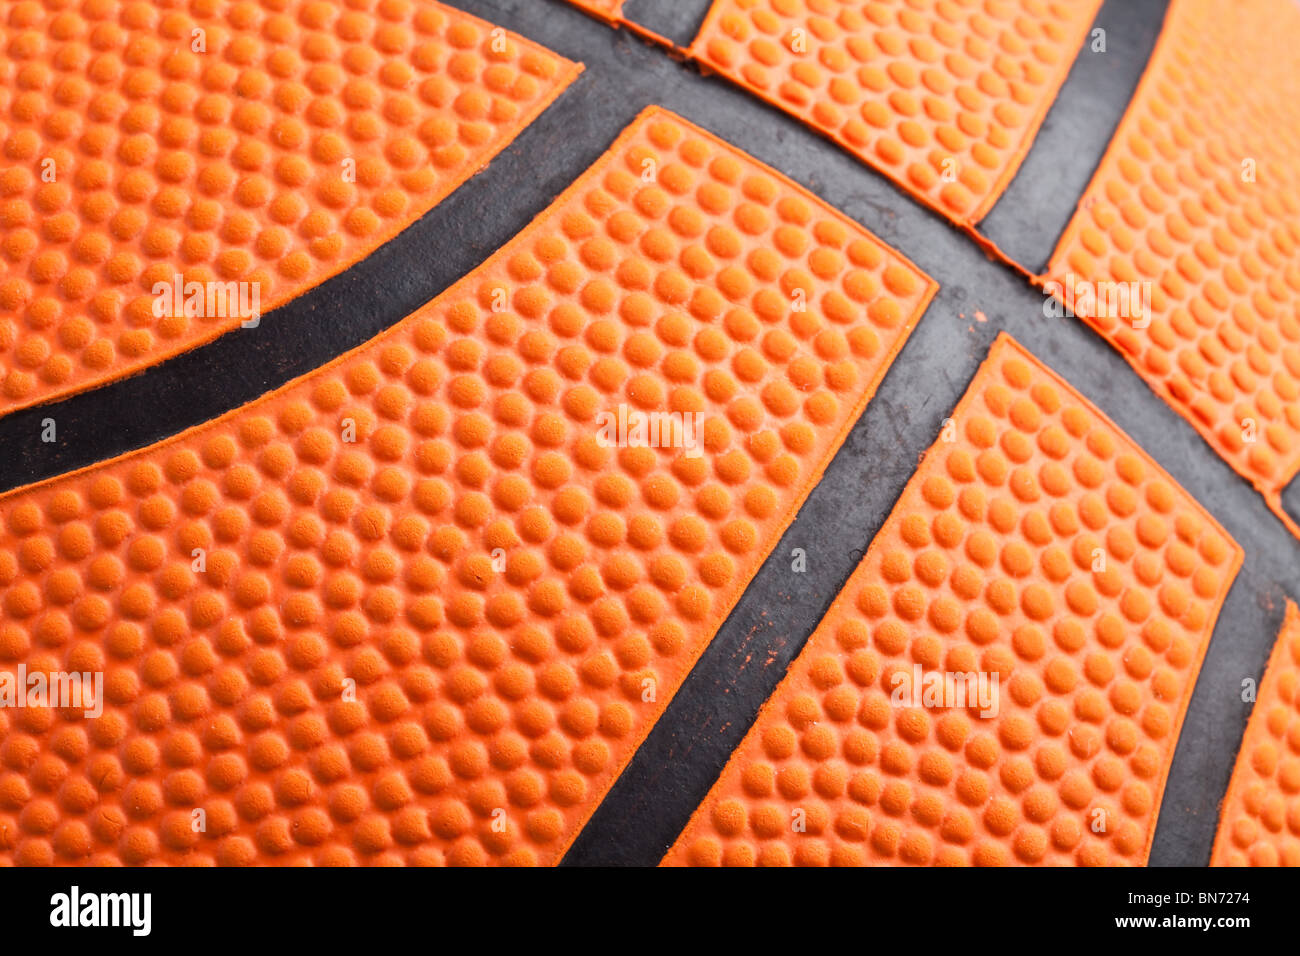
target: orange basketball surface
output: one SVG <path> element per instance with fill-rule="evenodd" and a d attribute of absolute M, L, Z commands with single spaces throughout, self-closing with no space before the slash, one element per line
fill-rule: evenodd
<path fill-rule="evenodd" d="M 1001 0 L 991 3 L 928 0 L 846 3 L 835 0 L 716 0 L 690 51 L 694 58 L 828 136 L 918 198 L 959 223 L 973 225 L 987 213 L 1016 172 L 1094 20 L 1101 0 Z"/>
<path fill-rule="evenodd" d="M 865 3 L 836 0 L 715 0 L 686 55 L 823 133 L 914 196 L 961 225 L 972 227 L 990 210 L 1017 171 L 1096 16 L 1102 0 L 1001 0 L 985 4 L 954 0 L 875 0 Z M 629 27 L 657 42 L 672 44 L 622 15 L 622 0 L 567 0 L 610 25 Z"/>
<path fill-rule="evenodd" d="M 18 863 L 555 863 L 638 746 L 838 448 L 935 291 L 935 284 L 857 225 L 769 169 L 670 113 L 651 107 L 539 218 L 459 284 L 367 345 L 253 403 L 148 449 L 0 497 L 0 670 L 104 673 L 103 716 L 50 706 L 0 709 L 0 859 Z M 651 414 L 678 417 L 657 443 L 634 431 Z"/>
<path fill-rule="evenodd" d="M 1141 864 L 1146 862 L 1174 745 L 1220 605 L 1240 566 L 1242 552 L 1211 517 L 1120 431 L 1057 376 L 1003 333 L 855 571 L 664 861 L 668 865 L 1053 864 Z"/>
<path fill-rule="evenodd" d="M 1300 609 L 1288 600 L 1284 623 L 1264 674 L 1223 805 L 1211 862 L 1215 866 L 1300 866 Z"/>
<path fill-rule="evenodd" d="M 1300 526 L 1281 509 L 1281 491 L 1300 470 L 1300 185 L 1300 71 L 1294 70 L 1294 50 L 1300 39 L 1300 6 L 1287 0 L 1234 3 L 1229 0 L 1175 0 L 1142 82 L 1080 207 L 1057 247 L 1045 277 L 1068 305 L 1111 343 L 1150 386 L 1178 411 L 1239 474 L 1251 481 L 1290 530 L 1300 538 Z M 1142 308 L 1116 308 L 1126 290 L 1141 293 Z"/>
<path fill-rule="evenodd" d="M 0 413 L 68 395 L 142 369 L 249 322 L 359 260 L 415 220 L 482 167 L 565 88 L 582 68 L 520 37 L 431 0 L 367 0 L 340 5 L 315 0 L 163 3 L 95 0 L 82 4 L 24 1 L 6 5 L 0 25 L 0 140 L 5 155 L 0 190 Z"/>

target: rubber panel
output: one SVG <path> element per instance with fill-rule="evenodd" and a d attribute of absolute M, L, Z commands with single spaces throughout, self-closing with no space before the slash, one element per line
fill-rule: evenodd
<path fill-rule="evenodd" d="M 168 4 L 98 0 L 75 6 L 27 1 L 7 5 L 0 26 L 0 138 L 7 165 L 0 178 L 0 413 L 65 396 L 135 372 L 235 329 L 347 268 L 413 222 L 493 158 L 574 79 L 582 67 L 515 35 L 439 3 L 373 0 L 338 5 L 310 0 Z"/>
<path fill-rule="evenodd" d="M 1100 6 L 1100 0 L 1010 0 L 993 4 L 939 0 L 845 3 L 829 0 L 717 0 L 690 51 L 694 58 L 827 135 L 919 199 L 961 224 L 975 225 L 992 206 L 1021 163 Z"/>
<path fill-rule="evenodd" d="M 1253 709 L 1223 805 L 1211 862 L 1212 866 L 1300 866 L 1300 609 L 1288 600 L 1285 620 L 1273 651 Z"/>

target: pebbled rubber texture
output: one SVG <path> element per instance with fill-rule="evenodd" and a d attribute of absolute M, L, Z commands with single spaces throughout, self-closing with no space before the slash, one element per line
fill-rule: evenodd
<path fill-rule="evenodd" d="M 1248 725 L 1223 805 L 1211 861 L 1211 866 L 1300 866 L 1300 609 L 1288 600 L 1284 623 L 1269 661 Z"/>
<path fill-rule="evenodd" d="M 805 191 L 675 115 L 650 107 L 554 205 L 472 274 L 368 345 L 256 402 L 148 450 L 0 497 L 0 666 L 107 672 L 103 717 L 37 708 L 0 711 L 0 858 L 11 862 L 549 864 L 557 861 L 659 715 L 837 449 L 935 291 L 935 284 L 867 233 Z M 599 413 L 701 412 L 699 440 L 668 447 L 602 444 Z M 205 810 L 206 831 L 192 832 L 193 810 Z"/>
<path fill-rule="evenodd" d="M 201 344 L 245 322 L 254 304 L 264 313 L 353 264 L 427 211 L 496 155 L 576 77 L 581 67 L 506 31 L 431 0 L 356 0 L 344 6 L 314 0 L 154 3 L 95 0 L 82 4 L 25 1 L 6 5 L 0 24 L 0 144 L 6 160 L 0 181 L 0 414 L 103 384 Z M 245 283 L 241 311 L 219 302 L 188 314 L 169 297 L 155 314 L 155 283 L 174 286 L 177 274 L 187 283 Z"/>
<path fill-rule="evenodd" d="M 1003 332 L 871 546 L 664 862 L 670 865 L 1043 864 L 1140 864 L 1146 861 L 1174 744 L 1219 608 L 1242 561 L 1242 552 L 1203 509 L 1082 397 Z M 945 707 L 924 695 L 937 674 L 998 674 L 995 692 L 970 707 Z M 896 690 L 914 692 L 921 705 L 892 698 Z"/>
<path fill-rule="evenodd" d="M 1215 450 L 1264 495 L 1273 511 L 1300 538 L 1300 526 L 1282 510 L 1281 491 L 1300 470 L 1300 271 L 1300 75 L 1291 66 L 1300 36 L 1300 5 L 1284 0 L 1239 4 L 1221 0 L 1175 0 L 1145 75 L 1105 157 L 1042 278 L 1071 309 L 1115 346 L 1140 376 L 1196 429 Z M 1099 283 L 1149 283 L 1149 313 L 1140 321 L 1113 308 L 1100 309 L 1076 293 L 1102 288 Z"/>
<path fill-rule="evenodd" d="M 716 0 L 690 50 L 691 57 L 825 134 L 922 201 L 961 225 L 973 226 L 988 212 L 1018 169 L 1100 7 L 1101 0 L 878 0 L 848 3 L 841 0 Z"/>

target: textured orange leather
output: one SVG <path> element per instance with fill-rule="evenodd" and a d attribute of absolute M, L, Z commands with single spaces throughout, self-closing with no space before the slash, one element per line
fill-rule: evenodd
<path fill-rule="evenodd" d="M 1300 469 L 1300 209 L 1300 73 L 1292 65 L 1300 37 L 1300 6 L 1290 0 L 1174 0 L 1144 78 L 1081 205 L 1054 253 L 1046 277 L 1067 305 L 1116 347 L 1139 375 L 1195 428 L 1224 459 L 1264 495 L 1273 511 L 1300 538 L 1300 526 L 1282 510 L 1280 493 Z M 1130 283 L 1149 292 L 1149 307 L 1140 317 L 1098 305 L 1105 290 Z M 1075 304 L 1081 288 L 1089 301 Z"/>
<path fill-rule="evenodd" d="M 1241 563 L 1242 552 L 1213 519 L 1117 428 L 1050 370 L 1003 333 L 856 570 L 665 860 L 669 865 L 1044 864 L 1142 864 L 1147 858 L 1167 772 L 1185 710 L 1223 599 Z M 986 677 L 983 697 L 964 675 Z"/>
<path fill-rule="evenodd" d="M 689 55 L 836 141 L 919 199 L 962 225 L 973 225 L 987 213 L 1018 169 L 1100 7 L 1100 0 L 872 0 L 715 0 Z"/>
<path fill-rule="evenodd" d="M 0 670 L 104 672 L 105 712 L 96 721 L 68 708 L 0 709 L 0 859 L 21 863 L 555 863 L 601 800 L 822 473 L 936 290 L 916 268 L 801 188 L 676 116 L 652 107 L 553 206 L 472 274 L 371 343 L 262 399 L 156 446 L 0 497 Z M 603 413 L 702 415 L 695 440 L 653 444 L 600 430 Z"/>
<path fill-rule="evenodd" d="M 1211 861 L 1212 866 L 1300 866 L 1300 609 L 1288 600 L 1285 619 L 1260 686 L 1223 805 Z"/>
<path fill-rule="evenodd" d="M 355 0 L 344 5 L 312 0 L 165 3 L 95 0 L 76 4 L 25 1 L 6 4 L 0 20 L 0 140 L 4 154 L 0 193 L 0 414 L 96 386 L 195 347 L 294 297 L 359 260 L 415 220 L 482 167 L 565 88 L 582 68 L 526 40 L 431 0 Z M 215 297 L 187 311 L 181 294 L 167 296 L 162 286 L 241 283 L 242 311 Z"/>

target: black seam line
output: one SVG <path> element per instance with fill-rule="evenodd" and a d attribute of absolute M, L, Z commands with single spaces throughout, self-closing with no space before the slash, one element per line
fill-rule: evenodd
<path fill-rule="evenodd" d="M 1035 274 L 1041 274 L 1091 182 L 1144 74 L 1165 18 L 1169 0 L 1106 0 L 1014 178 L 979 225 L 979 232 L 998 246 L 1002 253 Z M 1104 30 L 1106 52 L 1092 51 L 1093 31 Z"/>
<path fill-rule="evenodd" d="M 1296 522 L 1300 524 L 1300 474 L 1297 474 L 1284 488 L 1281 493 L 1281 506 Z"/>
<path fill-rule="evenodd" d="M 623 14 L 624 18 L 661 35 L 679 47 L 688 47 L 698 34 L 714 0 L 626 0 Z"/>

